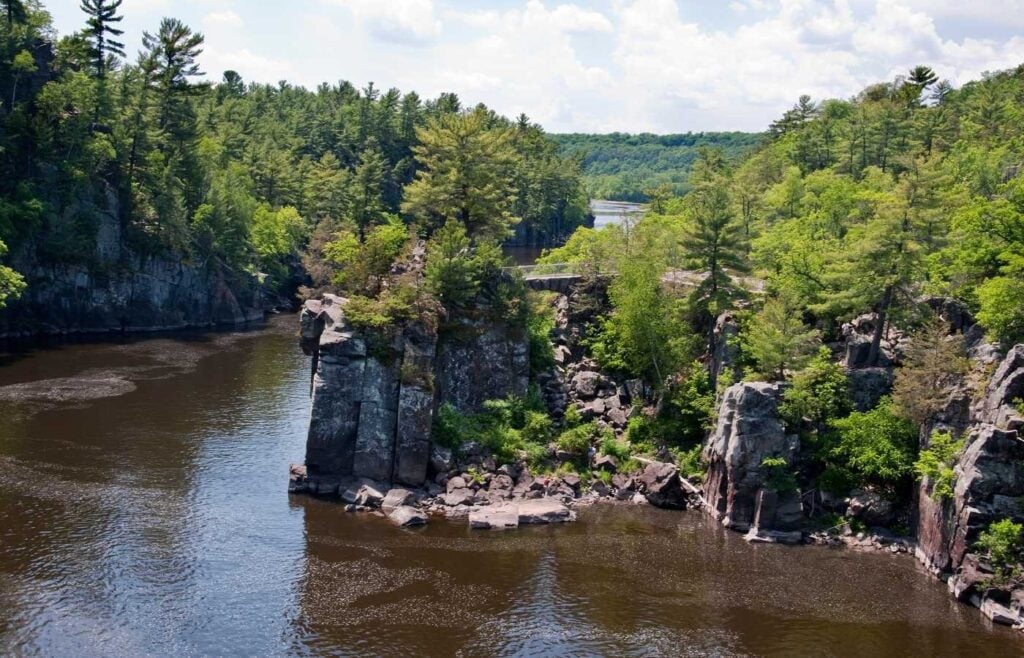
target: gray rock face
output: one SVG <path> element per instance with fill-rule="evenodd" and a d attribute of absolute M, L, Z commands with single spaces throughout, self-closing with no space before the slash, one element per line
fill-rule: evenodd
<path fill-rule="evenodd" d="M 8 306 L 0 311 L 0 338 L 43 334 L 94 333 L 167 330 L 220 325 L 235 325 L 262 320 L 264 316 L 263 292 L 256 277 L 241 272 L 229 274 L 214 267 L 187 263 L 179 257 L 147 257 L 131 252 L 123 243 L 116 199 L 112 194 L 107 202 L 111 213 L 98 216 L 97 238 L 88 255 L 99 267 L 94 269 L 81 265 L 59 263 L 48 266 L 33 250 L 35 245 L 29 243 L 12 253 L 10 265 L 25 275 L 28 287 L 21 298 L 9 301 Z"/>
<path fill-rule="evenodd" d="M 704 449 L 704 459 L 708 466 L 705 491 L 705 499 L 713 514 L 726 526 L 738 530 L 747 531 L 755 521 L 759 492 L 771 488 L 768 482 L 768 471 L 761 465 L 765 459 L 781 457 L 792 465 L 799 449 L 799 437 L 786 434 L 777 411 L 782 388 L 776 384 L 742 382 L 727 388 L 720 407 L 717 426 Z"/>
<path fill-rule="evenodd" d="M 1023 421 L 1012 401 L 1024 395 L 1024 345 L 1016 345 L 1005 357 L 993 374 L 983 396 L 972 408 L 972 422 L 965 435 L 966 446 L 954 469 L 955 476 L 954 493 L 951 499 L 938 500 L 931 497 L 931 482 L 925 481 L 919 487 L 918 558 L 935 573 L 951 572 L 963 565 L 977 536 L 991 521 L 1010 516 L 1020 520 L 1022 513 L 1016 503 L 1024 494 L 1024 442 L 1020 441 L 1019 430 Z"/>
<path fill-rule="evenodd" d="M 451 403 L 465 413 L 478 411 L 484 400 L 526 394 L 529 370 L 528 341 L 523 329 L 470 321 L 441 336 L 422 324 L 413 323 L 401 328 L 368 336 L 347 324 L 344 312 L 347 299 L 325 294 L 322 299 L 307 301 L 300 316 L 300 346 L 313 359 L 312 404 L 306 460 L 307 491 L 319 491 L 315 482 L 350 477 L 402 483 L 416 488 L 425 484 L 430 466 L 441 473 L 451 466 L 451 452 L 432 445 L 431 434 L 435 411 L 440 403 Z"/>
<path fill-rule="evenodd" d="M 896 506 L 876 492 L 861 492 L 850 497 L 847 503 L 846 517 L 853 519 L 857 519 L 870 526 L 880 526 L 887 527 L 892 525 L 896 520 Z"/>
<path fill-rule="evenodd" d="M 710 376 L 712 387 L 716 385 L 719 378 L 725 378 L 730 382 L 739 378 L 739 371 L 736 365 L 738 350 L 735 340 L 739 333 L 739 324 L 732 312 L 727 312 L 720 315 L 716 320 L 713 336 L 714 340 L 714 351 L 712 355 L 710 366 Z"/>

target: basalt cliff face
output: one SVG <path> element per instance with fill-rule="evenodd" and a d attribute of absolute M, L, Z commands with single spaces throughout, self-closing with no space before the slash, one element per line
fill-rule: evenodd
<path fill-rule="evenodd" d="M 958 389 L 950 392 L 949 403 L 935 426 L 939 429 L 948 429 L 964 437 L 965 447 L 954 469 L 955 477 L 952 497 L 941 498 L 934 495 L 932 482 L 927 479 L 921 483 L 918 493 L 918 559 L 933 572 L 948 579 L 950 590 L 958 599 L 971 602 L 992 619 L 1006 623 L 1021 623 L 1024 618 L 1024 590 L 987 586 L 993 577 L 986 569 L 983 558 L 972 551 L 981 532 L 993 521 L 1006 518 L 1024 522 L 1024 443 L 1020 435 L 1024 419 L 1014 403 L 1024 396 L 1024 345 L 1015 345 L 1001 361 L 993 361 L 994 356 L 986 352 L 976 359 L 980 367 L 997 366 L 981 393 L 971 402 L 968 392 Z"/>
<path fill-rule="evenodd" d="M 353 327 L 345 318 L 346 298 L 326 294 L 323 298 L 306 302 L 301 314 L 301 347 L 313 359 L 312 410 L 305 461 L 304 490 L 322 495 L 336 493 L 341 485 L 354 477 L 419 487 L 426 483 L 435 451 L 432 439 L 433 419 L 440 405 L 447 403 L 464 413 L 477 412 L 486 400 L 526 394 L 529 380 L 529 344 L 524 328 L 500 322 L 464 319 L 439 330 L 417 321 L 389 331 L 363 332 Z"/>
<path fill-rule="evenodd" d="M 0 310 L 0 337 L 169 330 L 220 325 L 236 325 L 262 319 L 266 302 L 258 278 L 246 273 L 228 273 L 215 267 L 170 256 L 140 256 L 124 246 L 116 212 L 100 216 L 95 243 L 77 264 L 54 263 L 39 257 L 32 246 L 27 246 L 14 255 L 12 265 L 25 276 L 28 286 L 21 298 L 9 301 L 7 308 Z"/>

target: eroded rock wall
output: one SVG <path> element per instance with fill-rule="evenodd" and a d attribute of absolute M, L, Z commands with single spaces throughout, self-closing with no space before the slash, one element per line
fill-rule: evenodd
<path fill-rule="evenodd" d="M 420 486 L 427 481 L 432 446 L 431 435 L 434 417 L 440 404 L 449 403 L 465 413 L 477 412 L 485 400 L 526 394 L 529 372 L 528 342 L 524 329 L 486 321 L 467 321 L 440 335 L 424 322 L 370 334 L 354 329 L 345 319 L 345 298 L 325 294 L 322 299 L 307 301 L 300 316 L 300 344 L 313 361 L 311 392 L 313 398 L 306 457 L 307 487 L 316 494 L 335 493 L 345 479 L 358 478 Z"/>

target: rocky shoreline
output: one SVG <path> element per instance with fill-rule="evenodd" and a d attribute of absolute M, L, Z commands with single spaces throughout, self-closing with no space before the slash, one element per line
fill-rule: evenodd
<path fill-rule="evenodd" d="M 801 436 L 784 421 L 781 407 L 787 383 L 742 381 L 717 389 L 715 425 L 700 447 L 705 476 L 687 480 L 670 452 L 621 461 L 592 447 L 585 460 L 548 443 L 542 472 L 531 473 L 526 453 L 500 463 L 489 450 L 469 440 L 455 454 L 434 440 L 435 417 L 445 403 L 462 414 L 478 413 L 486 401 L 524 395 L 530 383 L 528 340 L 521 328 L 483 319 L 453 320 L 458 332 L 413 323 L 389 334 L 386 341 L 349 325 L 344 314 L 346 299 L 329 295 L 307 303 L 301 318 L 301 346 L 312 359 L 313 408 L 305 463 L 291 466 L 289 491 L 339 499 L 349 511 L 380 514 L 400 526 L 422 525 L 437 517 L 462 520 L 472 529 L 509 529 L 528 524 L 572 522 L 580 506 L 604 503 L 653 506 L 675 510 L 701 509 L 750 542 L 821 545 L 911 555 L 949 584 L 951 595 L 980 609 L 990 620 L 1024 629 L 1024 589 L 995 584 L 992 567 L 971 550 L 979 534 L 992 519 L 1023 516 L 1013 504 L 1024 497 L 1024 443 L 1017 434 L 1024 422 L 1013 401 L 1024 396 L 1024 344 L 1001 355 L 962 306 L 944 299 L 926 300 L 949 325 L 950 336 L 963 336 L 973 367 L 971 379 L 949 390 L 946 408 L 920 432 L 922 450 L 934 431 L 949 431 L 966 441 L 956 466 L 953 499 L 933 498 L 933 483 L 924 478 L 912 500 L 894 500 L 875 490 L 855 490 L 838 499 L 809 479 L 775 478 L 771 464 L 783 464 L 791 474 L 802 464 Z M 553 298 L 557 319 L 550 335 L 555 364 L 531 377 L 556 428 L 568 422 L 568 411 L 613 437 L 621 437 L 634 415 L 653 413 L 649 392 L 640 380 L 618 380 L 590 360 L 582 337 L 604 302 L 600 281 Z M 841 342 L 830 346 L 847 373 L 854 407 L 869 410 L 889 391 L 908 338 L 898 330 L 888 330 L 881 345 L 881 358 L 869 366 L 865 358 L 876 326 L 873 316 L 862 316 L 842 327 Z M 718 319 L 708 371 L 728 381 L 739 379 L 728 336 L 736 334 L 736 321 L 727 313 Z"/>

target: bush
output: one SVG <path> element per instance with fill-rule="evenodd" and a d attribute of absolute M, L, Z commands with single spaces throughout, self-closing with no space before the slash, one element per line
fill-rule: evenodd
<path fill-rule="evenodd" d="M 976 290 L 980 306 L 977 316 L 979 321 L 998 340 L 1007 345 L 1024 339 L 1024 306 L 1019 302 L 1024 296 L 1024 280 L 1014 276 L 998 276 L 983 282 Z"/>
<path fill-rule="evenodd" d="M 687 478 L 698 477 L 703 478 L 706 472 L 706 469 L 702 459 L 702 445 L 697 445 L 687 450 L 676 450 L 674 454 L 677 466 L 682 474 Z"/>
<path fill-rule="evenodd" d="M 872 484 L 884 487 L 891 487 L 912 475 L 917 449 L 917 428 L 909 421 L 896 415 L 893 410 L 891 400 L 884 398 L 876 408 L 867 412 L 855 412 L 843 419 L 835 420 L 830 423 L 831 432 L 824 438 L 820 452 L 829 469 L 823 481 L 831 490 L 839 492 L 846 488 Z"/>
<path fill-rule="evenodd" d="M 914 466 L 914 470 L 921 479 L 928 478 L 932 485 L 932 497 L 939 500 L 947 499 L 952 497 L 955 474 L 953 467 L 960 452 L 963 448 L 964 440 L 954 441 L 951 435 L 946 432 L 937 432 L 932 434 L 928 449 L 922 450 Z"/>
<path fill-rule="evenodd" d="M 832 420 L 846 416 L 852 409 L 847 375 L 841 365 L 832 361 L 831 353 L 827 347 L 821 347 L 807 367 L 794 375 L 791 387 L 785 391 L 779 411 L 789 428 L 799 428 L 805 419 L 815 426 L 823 426 Z"/>
<path fill-rule="evenodd" d="M 790 470 L 788 462 L 783 457 L 769 457 L 762 460 L 761 467 L 766 470 L 768 475 L 767 482 L 770 488 L 780 493 L 794 491 L 798 490 L 798 484 L 795 477 Z"/>
<path fill-rule="evenodd" d="M 1024 526 L 1008 519 L 1004 519 L 990 524 L 987 529 L 980 534 L 976 547 L 987 554 L 991 565 L 995 573 L 997 582 L 1002 582 L 1010 578 L 1019 575 L 1019 561 L 1024 544 L 1022 544 L 1021 535 Z"/>
<path fill-rule="evenodd" d="M 467 417 L 456 410 L 454 406 L 449 403 L 444 403 L 439 408 L 433 422 L 432 437 L 436 444 L 458 451 L 466 440 L 476 434 L 479 430 L 472 418 Z"/>
<path fill-rule="evenodd" d="M 555 312 L 552 303 L 553 294 L 543 294 L 531 293 L 529 297 L 529 315 L 527 321 L 527 325 L 529 344 L 530 370 L 532 376 L 550 370 L 554 365 L 554 351 L 550 336 L 555 327 Z"/>
<path fill-rule="evenodd" d="M 616 439 L 613 433 L 607 433 L 601 438 L 600 452 L 605 455 L 611 456 L 620 462 L 627 460 L 631 455 L 630 445 L 627 442 Z"/>
<path fill-rule="evenodd" d="M 577 458 L 586 457 L 593 440 L 599 436 L 599 432 L 595 422 L 590 422 L 568 430 L 563 431 L 559 436 L 556 442 L 557 448 L 572 455 Z"/>

